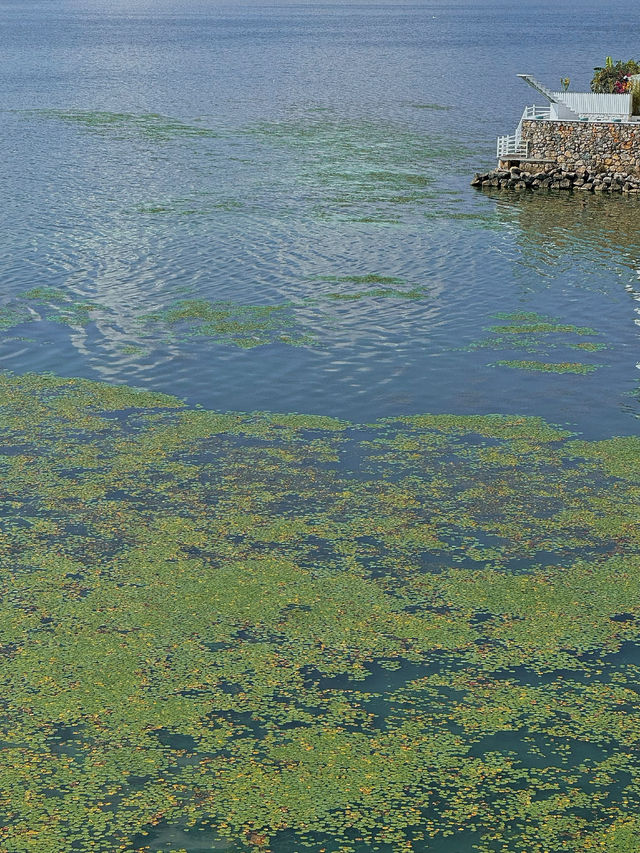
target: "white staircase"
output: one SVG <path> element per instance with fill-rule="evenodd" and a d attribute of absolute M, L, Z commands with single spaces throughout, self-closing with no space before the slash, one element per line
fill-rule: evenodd
<path fill-rule="evenodd" d="M 580 117 L 574 110 L 570 108 L 562 98 L 562 93 L 554 93 L 547 87 L 528 74 L 519 74 L 517 75 L 548 100 L 550 104 L 554 104 L 554 108 L 553 112 L 556 114 L 558 119 L 572 120 L 576 120 Z"/>
<path fill-rule="evenodd" d="M 518 158 L 525 158 L 529 156 L 529 143 L 521 139 L 523 121 L 528 120 L 549 120 L 551 111 L 549 105 L 543 106 L 530 105 L 525 108 L 515 133 L 515 134 L 498 137 L 496 154 L 499 159 Z"/>

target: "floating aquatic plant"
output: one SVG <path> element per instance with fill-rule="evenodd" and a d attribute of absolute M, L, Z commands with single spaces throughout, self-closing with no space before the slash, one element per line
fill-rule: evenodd
<path fill-rule="evenodd" d="M 30 289 L 22 294 L 23 298 L 34 302 L 53 303 L 66 302 L 70 296 L 66 292 L 60 289 L 47 286 L 41 286 Z"/>
<path fill-rule="evenodd" d="M 185 334 L 206 336 L 225 343 L 230 343 L 243 348 L 250 348 L 276 342 L 302 346 L 314 342 L 314 337 L 295 328 L 295 318 L 290 305 L 245 305 L 229 302 L 212 302 L 202 299 L 180 300 L 163 311 L 148 315 L 143 319 L 149 329 L 158 323 L 170 328 L 183 329 Z"/>
<path fill-rule="evenodd" d="M 491 349 L 499 351 L 510 350 L 517 350 L 544 355 L 551 351 L 562 347 L 590 352 L 606 349 L 606 345 L 594 342 L 572 341 L 572 337 L 595 336 L 599 334 L 596 329 L 558 322 L 552 318 L 533 312 L 496 313 L 495 318 L 506 322 L 490 326 L 486 329 L 491 335 L 470 344 L 468 350 Z M 600 366 L 567 361 L 554 363 L 535 360 L 511 359 L 502 359 L 493 363 L 496 365 L 544 372 L 587 374 Z"/>
<path fill-rule="evenodd" d="M 17 853 L 154 851 L 172 834 L 186 850 L 195 831 L 209 848 L 342 850 L 423 850 L 449 836 L 482 852 L 633 851 L 639 840 L 640 784 L 634 755 L 640 735 L 640 536 L 635 509 L 640 495 L 640 438 L 629 436 L 598 442 L 583 441 L 534 417 L 418 415 L 361 426 L 318 416 L 228 413 L 188 408 L 171 396 L 48 375 L 0 376 L 0 420 L 3 430 L 0 548 L 0 660 L 3 760 L 0 770 L 0 848 Z M 208 308 L 172 309 L 207 317 Z"/>
<path fill-rule="evenodd" d="M 593 342 L 582 342 L 578 343 L 572 343 L 568 344 L 569 348 L 591 352 L 601 351 L 607 348 L 606 344 Z"/>
<path fill-rule="evenodd" d="M 138 345 L 134 344 L 126 344 L 119 347 L 119 351 L 123 354 L 128 355 L 132 355 L 139 354 L 144 352 L 144 348 Z"/>
<path fill-rule="evenodd" d="M 416 109 L 420 109 L 440 111 L 447 111 L 452 109 L 452 106 L 443 105 L 435 103 L 411 103 L 407 105 Z"/>
<path fill-rule="evenodd" d="M 429 294 L 426 287 L 382 287 L 363 289 L 348 289 L 326 293 L 317 298 L 298 299 L 296 303 L 284 303 L 272 305 L 249 305 L 226 301 L 211 301 L 204 299 L 181 299 L 161 310 L 144 315 L 137 320 L 136 334 L 141 342 L 131 343 L 119 348 L 125 355 L 144 351 L 146 344 L 197 336 L 208 338 L 216 343 L 248 349 L 275 343 L 293 346 L 313 346 L 318 344 L 318 336 L 310 331 L 308 320 L 304 325 L 295 308 L 301 306 L 314 307 L 316 327 L 329 321 L 326 300 L 354 301 L 366 299 L 420 299 Z M 25 323 L 48 321 L 76 328 L 85 326 L 101 316 L 108 316 L 111 310 L 107 305 L 76 300 L 73 294 L 59 289 L 41 286 L 20 294 L 0 310 L 0 331 L 7 331 Z M 345 284 L 403 284 L 401 279 L 373 274 L 358 276 L 332 277 L 322 280 Z"/>
<path fill-rule="evenodd" d="M 348 292 L 342 293 L 338 292 L 334 292 L 326 294 L 327 298 L 339 300 L 344 300 L 351 301 L 369 298 L 387 298 L 410 299 L 420 299 L 425 297 L 426 293 L 426 289 L 422 288 L 413 288 L 409 290 L 402 290 L 395 288 L 378 288 L 366 290 Z"/>
<path fill-rule="evenodd" d="M 558 373 L 587 374 L 596 370 L 598 365 L 579 363 L 581 362 L 566 362 L 554 363 L 531 360 L 500 360 L 495 363 L 496 365 L 525 370 Z"/>
<path fill-rule="evenodd" d="M 0 308 L 0 331 L 4 331 L 32 320 L 32 316 L 25 306 L 21 305 L 9 305 Z"/>
<path fill-rule="evenodd" d="M 497 325 L 490 327 L 490 331 L 500 334 L 507 334 L 511 335 L 524 334 L 533 334 L 568 333 L 578 335 L 597 335 L 598 333 L 590 327 L 579 327 L 569 324 L 563 324 L 548 322 L 530 322 L 521 324 L 514 323 L 506 325 Z"/>
<path fill-rule="evenodd" d="M 150 215 L 184 216 L 205 215 L 220 211 L 234 212 L 244 209 L 244 203 L 236 199 L 222 199 L 210 193 L 199 192 L 185 198 L 177 198 L 169 199 L 161 203 L 139 205 L 134 209 L 135 213 Z"/>

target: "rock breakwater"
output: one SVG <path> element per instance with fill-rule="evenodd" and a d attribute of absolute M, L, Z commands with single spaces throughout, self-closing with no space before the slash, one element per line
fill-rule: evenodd
<path fill-rule="evenodd" d="M 524 166 L 513 166 L 507 170 L 499 168 L 485 173 L 476 173 L 470 185 L 479 188 L 494 188 L 520 190 L 572 190 L 588 192 L 617 193 L 636 195 L 640 193 L 640 177 L 616 171 L 605 171 L 594 173 L 585 168 L 580 168 L 570 171 L 554 165 L 541 168 L 537 166 L 532 169 Z"/>

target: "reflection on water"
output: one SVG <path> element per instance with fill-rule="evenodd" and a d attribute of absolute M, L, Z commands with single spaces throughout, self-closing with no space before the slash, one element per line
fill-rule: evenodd
<path fill-rule="evenodd" d="M 517 222 L 522 263 L 530 265 L 540 275 L 552 275 L 560 269 L 567 270 L 577 265 L 590 272 L 590 277 L 617 272 L 621 277 L 640 270 L 640 233 L 635 225 L 640 209 L 639 199 L 614 195 L 582 197 L 579 193 L 532 192 L 495 194 L 496 212 L 502 220 L 508 223 Z M 597 283 L 585 282 L 585 286 L 597 287 Z"/>

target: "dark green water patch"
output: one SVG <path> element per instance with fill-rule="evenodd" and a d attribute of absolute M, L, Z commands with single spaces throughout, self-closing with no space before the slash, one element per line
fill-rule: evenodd
<path fill-rule="evenodd" d="M 370 273 L 362 275 L 334 276 L 329 276 L 321 277 L 322 281 L 341 283 L 368 284 L 391 285 L 399 285 L 404 283 L 403 279 L 397 277 L 381 275 L 376 273 Z"/>
<path fill-rule="evenodd" d="M 73 295 L 59 289 L 44 286 L 34 288 L 19 295 L 8 304 L 0 308 L 0 331 L 4 331 L 26 324 L 44 320 L 73 327 L 88 325 L 91 321 L 94 313 L 101 310 L 101 306 L 93 303 L 75 300 Z"/>
<path fill-rule="evenodd" d="M 435 103 L 410 103 L 407 105 L 415 109 L 419 109 L 441 111 L 447 111 L 452 109 L 452 107 Z"/>
<path fill-rule="evenodd" d="M 368 285 L 376 284 L 380 287 L 359 290 L 345 289 L 335 292 L 322 293 L 322 298 L 349 300 L 356 300 L 372 298 L 420 299 L 429 296 L 429 288 L 422 286 L 415 286 L 407 288 L 403 279 L 396 277 L 382 275 L 374 273 L 360 275 L 314 277 L 315 280 L 344 285 Z"/>
<path fill-rule="evenodd" d="M 201 192 L 185 198 L 175 198 L 159 203 L 152 203 L 139 205 L 134 209 L 134 213 L 155 216 L 185 216 L 208 215 L 221 211 L 236 213 L 247 208 L 243 202 L 232 198 L 221 199 L 212 194 Z"/>
<path fill-rule="evenodd" d="M 246 131 L 266 146 L 283 148 L 288 154 L 294 191 L 299 190 L 308 195 L 309 186 L 314 187 L 314 209 L 316 218 L 345 220 L 363 223 L 394 224 L 412 216 L 417 207 L 423 207 L 433 199 L 433 190 L 439 168 L 469 154 L 468 150 L 455 141 L 437 134 L 418 133 L 402 122 L 346 121 L 338 116 L 310 114 L 295 120 L 257 123 Z"/>
<path fill-rule="evenodd" d="M 218 134 L 203 124 L 186 122 L 180 119 L 155 113 L 121 113 L 98 110 L 69 110 L 47 109 L 44 110 L 27 111 L 27 115 L 56 120 L 75 125 L 89 131 L 121 138 L 125 138 L 135 135 L 153 141 L 165 142 L 177 139 L 218 136 Z"/>
<path fill-rule="evenodd" d="M 588 443 L 533 417 L 418 415 L 363 426 L 314 415 L 217 412 L 186 407 L 172 397 L 81 380 L 1 373 L 0 420 L 8 453 L 1 454 L 3 516 L 0 528 L 0 739 L 5 745 L 0 773 L 0 846 L 15 853 L 177 849 L 225 849 L 248 852 L 302 844 L 315 851 L 435 850 L 449 838 L 486 853 L 513 852 L 635 850 L 640 791 L 634 752 L 640 739 L 638 658 L 627 651 L 640 641 L 639 441 L 635 436 Z M 218 322 L 212 305 L 189 302 L 175 304 L 165 322 Z M 436 553 L 440 571 L 424 572 L 424 558 Z M 531 561 L 511 572 L 510 560 Z"/>

